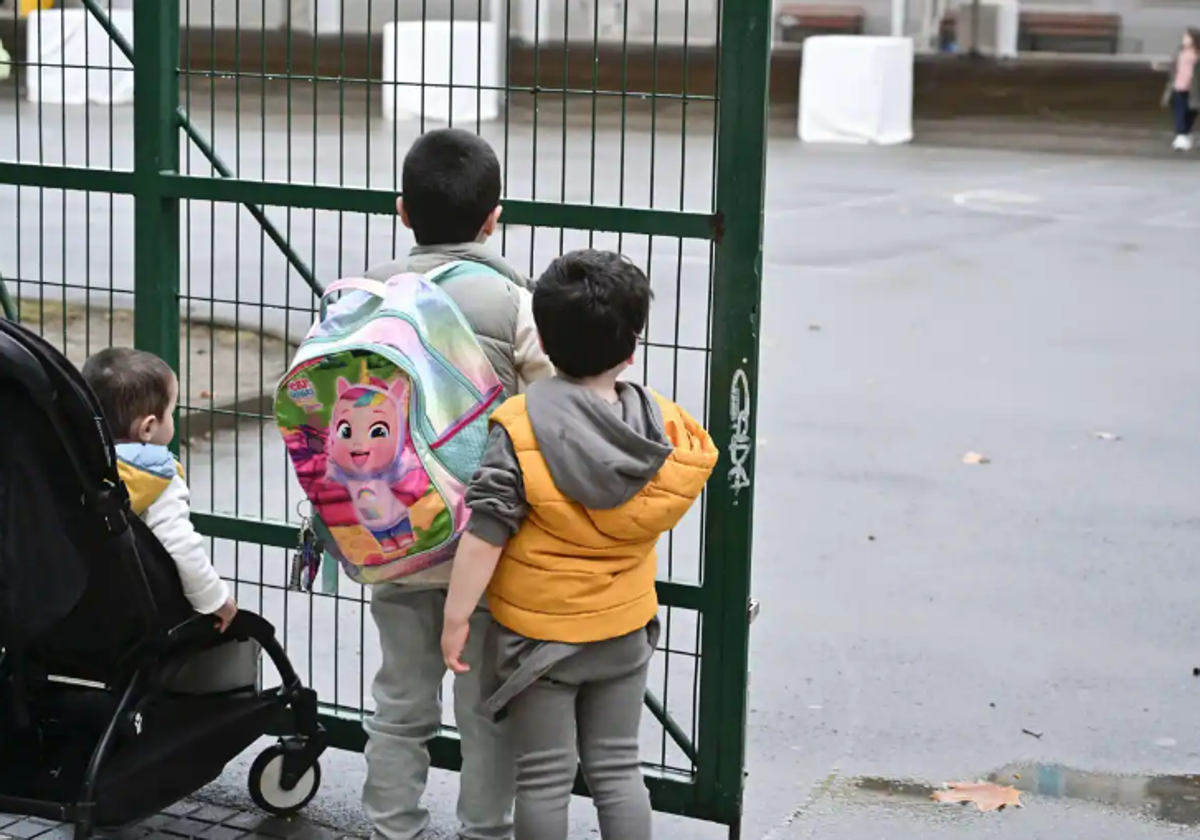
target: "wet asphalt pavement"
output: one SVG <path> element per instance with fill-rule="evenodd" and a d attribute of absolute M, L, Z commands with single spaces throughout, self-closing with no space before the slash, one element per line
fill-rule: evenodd
<path fill-rule="evenodd" d="M 839 793 L 857 776 L 945 781 L 980 778 L 1009 764 L 1054 764 L 1092 773 L 1183 774 L 1200 767 L 1195 710 L 1199 694 L 1194 558 L 1200 542 L 1195 443 L 1198 279 L 1190 253 L 1200 227 L 1196 165 L 924 151 L 805 151 L 789 144 L 771 156 L 773 212 L 768 225 L 755 584 L 765 603 L 754 637 L 750 837 L 1129 837 L 1171 832 L 1169 825 L 1134 827 L 1109 811 L 1032 798 L 1028 811 L 976 817 L 922 804 L 894 810 Z M 991 458 L 986 466 L 961 463 L 970 450 Z"/>
<path fill-rule="evenodd" d="M 770 147 L 753 586 L 763 612 L 753 627 L 746 839 L 1139 838 L 1183 836 L 1200 824 L 1200 760 L 1200 616 L 1197 611 L 1200 541 L 1199 375 L 1200 159 L 1156 161 L 975 150 L 806 148 L 780 137 Z M 273 432 L 247 426 L 191 453 L 197 507 L 289 518 L 295 501 Z M 196 289 L 254 301 L 305 301 L 300 285 L 242 220 L 244 245 L 232 254 L 228 227 L 212 237 L 210 221 L 196 222 L 189 265 Z M 376 655 L 354 603 L 341 602 L 338 615 L 316 614 L 316 652 L 306 665 L 323 690 L 357 703 L 365 686 L 357 664 Z M 80 258 L 73 247 L 60 263 L 64 234 L 86 225 L 82 200 L 46 211 L 41 263 L 30 258 L 39 222 L 32 192 L 22 202 L 22 265 L 16 266 L 13 227 L 0 234 L 0 273 L 59 282 Z M 703 309 L 703 247 L 656 242 L 651 261 L 664 282 L 658 302 L 659 333 L 687 339 Z M 293 225 L 304 249 L 326 265 L 371 262 L 394 246 L 387 220 L 313 229 L 309 217 Z M 599 162 L 598 195 L 611 201 L 617 192 L 615 134 L 603 134 L 589 159 L 586 133 L 571 130 L 581 170 L 559 167 L 553 145 L 536 181 L 587 199 L 590 160 Z M 985 814 L 929 801 L 931 786 L 993 775 L 1026 790 L 1024 809 Z M 355 830 L 361 757 L 330 754 L 316 814 Z M 703 136 L 659 150 L 658 194 L 678 202 L 680 148 L 688 150 L 685 206 L 703 208 L 708 171 Z M 243 577 L 281 577 L 281 553 L 217 546 L 217 563 Z M 540 263 L 558 248 L 558 236 L 516 231 L 508 242 L 515 259 Z M 94 240 L 125 237 L 132 223 L 94 198 L 89 218 Z M 442 831 L 452 825 L 454 777 L 437 773 L 430 797 Z M 705 839 L 724 831 L 663 816 L 656 836 Z M 301 606 L 289 599 L 289 639 L 298 653 L 308 647 Z M 509 192 L 526 197 L 534 181 L 529 160 L 510 169 Z M 245 777 L 234 770 L 208 795 L 235 802 Z M 0 108 L 0 156 L 11 159 L 10 109 Z M 112 248 L 116 285 L 128 287 L 124 248 Z M 10 218 L 16 191 L 0 186 L 0 217 Z M 678 384 L 685 403 L 702 388 L 686 371 Z M 630 153 L 648 161 L 647 138 L 630 136 Z M 90 282 L 108 284 L 108 248 L 101 261 Z M 628 201 L 636 204 L 647 179 L 630 178 Z M 578 837 L 594 825 L 580 802 Z M 265 324 L 303 331 L 302 317 Z M 264 612 L 280 615 L 283 600 L 266 597 Z M 964 465 L 967 452 L 983 453 L 991 463 Z M 337 181 L 337 168 L 322 164 L 320 181 Z M 260 144 L 252 126 L 243 130 L 245 148 Z"/>

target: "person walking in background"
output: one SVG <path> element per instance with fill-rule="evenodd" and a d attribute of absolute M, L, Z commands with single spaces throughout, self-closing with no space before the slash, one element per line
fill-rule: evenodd
<path fill-rule="evenodd" d="M 1163 99 L 1163 105 L 1172 107 L 1175 132 L 1173 148 L 1178 151 L 1190 151 L 1193 147 L 1192 133 L 1200 106 L 1200 73 L 1197 66 L 1197 60 L 1200 55 L 1200 29 L 1188 28 L 1183 34 L 1180 47 L 1171 66 Z"/>

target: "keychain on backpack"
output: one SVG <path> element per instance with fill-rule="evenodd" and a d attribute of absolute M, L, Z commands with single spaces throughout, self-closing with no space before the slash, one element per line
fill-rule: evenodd
<path fill-rule="evenodd" d="M 311 592 L 321 564 L 324 548 L 312 525 L 311 516 L 303 516 L 300 528 L 298 544 L 293 556 L 289 585 L 289 590 Z"/>

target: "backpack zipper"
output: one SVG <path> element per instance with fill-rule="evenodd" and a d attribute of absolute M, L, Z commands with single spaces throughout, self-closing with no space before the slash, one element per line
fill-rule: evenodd
<path fill-rule="evenodd" d="M 411 327 L 426 351 L 446 370 L 478 401 L 485 396 L 462 373 L 447 360 L 437 348 L 430 345 L 413 319 L 404 313 L 393 311 L 383 313 L 376 313 L 364 321 L 357 323 L 353 332 L 370 323 L 383 318 L 396 318 L 405 322 Z M 329 343 L 345 340 L 346 335 L 339 336 L 318 336 L 306 339 L 302 342 L 310 345 Z"/>

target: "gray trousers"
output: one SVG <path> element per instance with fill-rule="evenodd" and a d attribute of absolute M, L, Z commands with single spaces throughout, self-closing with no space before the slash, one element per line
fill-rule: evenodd
<path fill-rule="evenodd" d="M 417 840 L 429 825 L 430 815 L 421 803 L 431 766 L 427 743 L 437 734 L 442 722 L 440 691 L 446 671 L 440 646 L 446 590 L 442 589 L 408 590 L 398 585 L 378 585 L 372 589 L 371 612 L 379 633 L 383 662 L 372 689 L 377 711 L 364 725 L 368 738 L 366 750 L 367 777 L 363 795 L 364 812 L 373 827 L 373 840 Z M 508 840 L 512 837 L 513 759 L 506 728 L 481 713 L 480 662 L 490 615 L 482 608 L 472 617 L 465 659 L 474 667 L 454 682 L 455 721 L 460 733 L 463 759 L 457 812 L 463 840 Z"/>
<path fill-rule="evenodd" d="M 515 840 L 567 840 L 568 809 L 577 767 L 581 764 L 596 806 L 603 840 L 651 840 L 651 805 L 639 761 L 639 726 L 653 639 L 651 632 L 642 629 L 630 635 L 598 643 L 583 645 L 513 697 L 506 706 L 516 754 Z"/>

